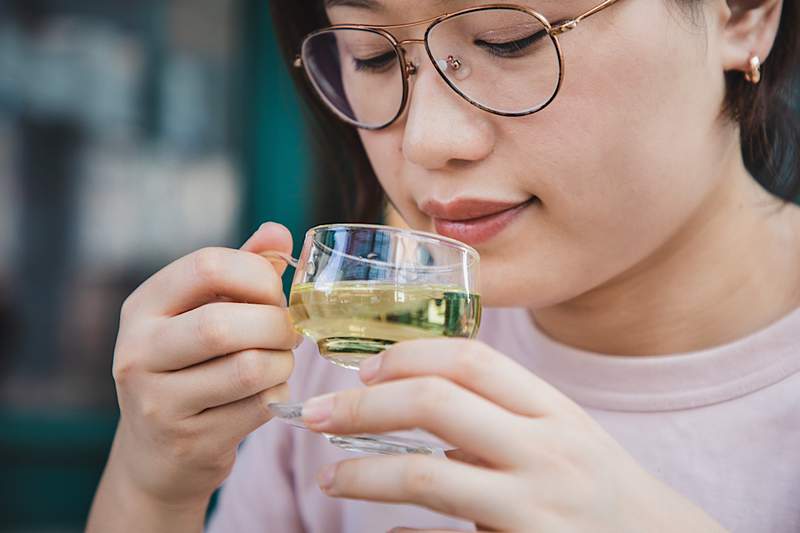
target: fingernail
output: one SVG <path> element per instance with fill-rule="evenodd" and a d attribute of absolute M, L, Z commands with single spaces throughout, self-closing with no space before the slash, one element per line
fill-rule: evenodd
<path fill-rule="evenodd" d="M 317 476 L 317 480 L 319 485 L 322 490 L 326 491 L 332 487 L 334 481 L 336 470 L 336 465 L 327 465 L 320 470 Z"/>
<path fill-rule="evenodd" d="M 303 420 L 309 424 L 321 424 L 330 418 L 333 410 L 335 399 L 335 394 L 329 394 L 310 399 L 305 402 L 302 409 Z"/>
<path fill-rule="evenodd" d="M 382 360 L 382 355 L 377 355 L 365 360 L 360 363 L 359 372 L 360 378 L 364 383 L 368 383 L 376 377 L 381 366 Z"/>
<path fill-rule="evenodd" d="M 272 221 L 266 221 L 268 222 L 263 222 L 259 227 L 259 231 L 262 230 L 266 229 L 273 226 L 278 225 L 276 222 Z"/>

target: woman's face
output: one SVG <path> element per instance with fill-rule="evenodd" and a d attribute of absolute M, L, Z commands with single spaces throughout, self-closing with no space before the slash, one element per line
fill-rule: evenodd
<path fill-rule="evenodd" d="M 411 99 L 404 115 L 386 130 L 359 132 L 373 167 L 393 205 L 411 227 L 450 235 L 473 244 L 481 253 L 481 292 L 489 305 L 539 308 L 567 301 L 618 278 L 656 254 L 709 203 L 725 177 L 723 165 L 731 156 L 736 130 L 720 116 L 725 87 L 712 23 L 697 22 L 670 1 L 622 0 L 559 37 L 565 58 L 565 80 L 556 100 L 541 112 L 521 118 L 498 117 L 470 105 L 447 86 L 428 59 L 422 46 L 408 44 L 408 57 L 420 68 L 411 79 Z M 476 3 L 452 1 L 376 0 L 383 9 L 346 6 L 329 7 L 331 23 L 393 24 L 421 20 Z M 600 0 L 519 0 L 554 21 L 571 18 L 597 5 Z M 475 220 L 476 215 L 516 205 L 521 207 L 493 217 Z M 421 38 L 425 28 L 417 26 L 407 38 Z"/>

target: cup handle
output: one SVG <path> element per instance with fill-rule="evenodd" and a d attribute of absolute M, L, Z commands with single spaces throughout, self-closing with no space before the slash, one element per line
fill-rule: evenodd
<path fill-rule="evenodd" d="M 258 254 L 269 260 L 275 260 L 284 262 L 288 265 L 294 268 L 297 268 L 299 264 L 299 260 L 294 258 L 289 254 L 282 252 L 269 250 L 271 251 L 265 251 Z"/>

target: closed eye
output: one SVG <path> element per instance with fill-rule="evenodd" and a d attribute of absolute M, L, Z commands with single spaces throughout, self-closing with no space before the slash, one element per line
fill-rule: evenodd
<path fill-rule="evenodd" d="M 535 43 L 548 35 L 547 31 L 543 29 L 524 38 L 512 41 L 499 43 L 482 40 L 475 40 L 474 44 L 490 53 L 499 57 L 508 57 L 510 58 L 522 56 L 524 51 Z"/>
<path fill-rule="evenodd" d="M 381 72 L 388 69 L 392 64 L 396 62 L 397 56 L 394 51 L 389 51 L 387 53 L 369 58 L 360 59 L 360 58 L 353 57 L 354 67 L 356 71 L 377 72 Z"/>

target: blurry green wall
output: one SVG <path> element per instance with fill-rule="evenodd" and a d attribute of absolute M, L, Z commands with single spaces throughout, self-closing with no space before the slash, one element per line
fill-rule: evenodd
<path fill-rule="evenodd" d="M 240 162 L 245 184 L 242 223 L 242 240 L 252 233 L 262 222 L 270 220 L 288 225 L 295 238 L 295 254 L 310 223 L 312 205 L 306 194 L 310 186 L 310 164 L 294 91 L 273 37 L 267 2 L 260 0 L 239 0 L 241 11 L 239 34 L 242 45 L 241 65 L 237 106 Z M 97 484 L 107 457 L 117 420 L 116 413 L 63 413 L 55 406 L 49 413 L 19 412 L 0 408 L 0 467 L 3 475 L 0 484 L 0 532 L 81 532 Z"/>
<path fill-rule="evenodd" d="M 307 151 L 306 133 L 303 127 L 294 88 L 287 71 L 285 58 L 281 57 L 271 26 L 267 3 L 259 0 L 246 0 L 243 17 L 245 42 L 243 64 L 243 114 L 244 120 L 243 161 L 248 190 L 245 195 L 244 228 L 245 236 L 249 235 L 264 221 L 274 221 L 284 224 L 293 232 L 296 255 L 302 243 L 302 238 L 313 217 L 313 202 L 310 155 Z M 287 288 L 291 277 L 287 273 L 285 281 Z"/>
<path fill-rule="evenodd" d="M 0 520 L 0 532 L 55 531 L 64 532 L 81 530 L 107 456 L 116 423 L 116 416 L 85 413 L 38 415 L 34 413 L 0 412 L 0 452 L 3 473 Z"/>

